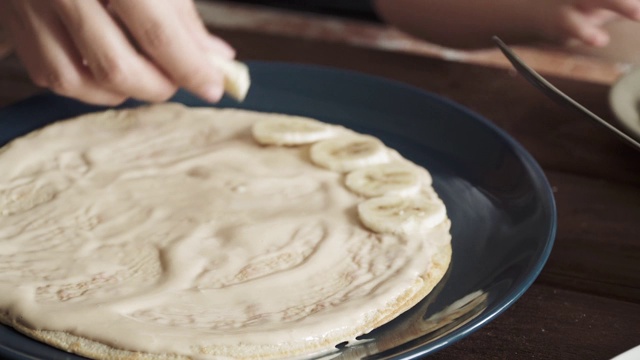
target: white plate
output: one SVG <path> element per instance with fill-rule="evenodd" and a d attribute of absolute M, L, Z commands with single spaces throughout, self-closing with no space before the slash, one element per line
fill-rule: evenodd
<path fill-rule="evenodd" d="M 630 136 L 640 141 L 640 67 L 630 71 L 619 79 L 612 87 L 609 94 L 609 101 L 613 112 L 625 132 Z"/>
<path fill-rule="evenodd" d="M 640 345 L 637 346 L 613 358 L 612 360 L 635 360 L 640 359 Z"/>

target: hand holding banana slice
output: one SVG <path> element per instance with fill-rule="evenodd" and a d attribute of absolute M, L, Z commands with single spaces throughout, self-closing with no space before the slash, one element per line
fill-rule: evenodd
<path fill-rule="evenodd" d="M 217 68 L 223 73 L 224 79 L 224 86 L 225 92 L 235 99 L 240 102 L 244 100 L 248 92 L 250 85 L 250 79 L 249 70 L 246 64 L 240 62 L 235 60 L 230 60 L 210 54 L 209 56 L 209 60 L 213 66 Z"/>

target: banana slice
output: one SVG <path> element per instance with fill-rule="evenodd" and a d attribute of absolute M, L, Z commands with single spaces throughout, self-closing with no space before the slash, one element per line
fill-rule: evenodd
<path fill-rule="evenodd" d="M 383 164 L 370 166 L 355 170 L 347 175 L 345 181 L 345 185 L 354 193 L 368 197 L 377 197 L 385 195 L 389 195 L 410 196 L 416 194 L 420 191 L 422 183 L 421 174 L 416 167 L 408 164 L 397 162 Z"/>
<path fill-rule="evenodd" d="M 338 127 L 327 124 L 313 119 L 293 116 L 265 119 L 254 124 L 252 131 L 254 139 L 259 143 L 265 145 L 291 146 L 309 144 L 332 137 L 336 134 Z"/>
<path fill-rule="evenodd" d="M 406 235 L 427 231 L 432 228 L 441 223 L 447 219 L 446 210 L 443 202 L 438 198 L 432 198 L 420 195 L 409 197 L 405 197 L 394 195 L 388 195 L 369 199 L 364 201 L 358 205 L 358 214 L 360 219 L 364 226 L 375 232 Z"/>
<path fill-rule="evenodd" d="M 250 87 L 250 79 L 249 70 L 246 64 L 240 62 L 235 60 L 230 60 L 213 55 L 209 55 L 210 62 L 222 72 L 224 76 L 224 86 L 225 92 L 235 99 L 240 102 L 244 100 Z"/>
<path fill-rule="evenodd" d="M 360 135 L 345 135 L 321 141 L 313 145 L 310 150 L 311 160 L 317 165 L 334 171 L 343 172 L 348 172 L 360 168 L 389 162 L 390 158 L 388 149 L 380 140 L 372 136 Z"/>

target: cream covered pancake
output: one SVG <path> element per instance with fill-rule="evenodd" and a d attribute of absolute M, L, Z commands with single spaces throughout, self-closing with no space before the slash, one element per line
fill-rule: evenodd
<path fill-rule="evenodd" d="M 98 359 L 251 358 L 258 359 L 303 356 L 328 350 L 387 322 L 423 299 L 443 276 L 451 259 L 449 223 L 444 205 L 432 188 L 428 171 L 408 161 L 373 137 L 306 118 L 229 109 L 189 108 L 173 103 L 128 110 L 102 112 L 56 123 L 5 145 L 0 155 L 0 320 L 25 334 L 65 350 Z"/>

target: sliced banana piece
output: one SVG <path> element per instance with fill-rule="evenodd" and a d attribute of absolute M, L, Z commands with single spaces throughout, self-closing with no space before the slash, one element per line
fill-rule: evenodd
<path fill-rule="evenodd" d="M 309 144 L 335 136 L 338 130 L 337 126 L 330 125 L 313 119 L 303 117 L 291 116 L 260 120 L 252 128 L 252 133 L 255 140 L 259 143 L 265 145 L 291 146 Z"/>
<path fill-rule="evenodd" d="M 416 166 L 407 163 L 395 162 L 364 167 L 353 171 L 346 176 L 345 185 L 354 193 L 368 197 L 377 197 L 387 195 L 412 196 L 416 194 L 420 191 L 422 184 L 421 174 Z"/>
<path fill-rule="evenodd" d="M 209 61 L 224 74 L 224 86 L 225 92 L 238 101 L 244 101 L 250 86 L 250 76 L 248 66 L 240 61 L 226 59 L 215 55 L 209 54 Z"/>
<path fill-rule="evenodd" d="M 438 198 L 432 198 L 425 196 L 418 195 L 410 197 L 405 197 L 394 195 L 388 195 L 369 199 L 364 201 L 358 205 L 358 214 L 363 225 L 371 230 L 379 233 L 400 234 L 404 235 L 425 232 L 446 220 L 447 218 L 445 204 Z"/>
<path fill-rule="evenodd" d="M 389 162 L 390 158 L 388 149 L 380 140 L 374 137 L 365 135 L 345 135 L 321 141 L 312 145 L 310 152 L 311 160 L 317 165 L 334 171 L 343 172 L 348 172 L 360 168 Z"/>

